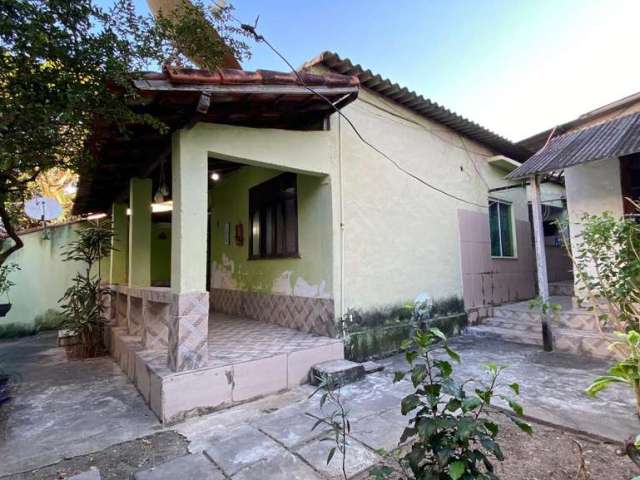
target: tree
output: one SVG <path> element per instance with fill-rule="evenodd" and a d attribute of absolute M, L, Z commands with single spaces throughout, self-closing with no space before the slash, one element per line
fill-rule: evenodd
<path fill-rule="evenodd" d="M 91 160 L 86 141 L 98 123 L 114 125 L 123 130 L 134 124 L 146 124 L 163 131 L 165 127 L 160 121 L 130 108 L 143 102 L 133 87 L 132 80 L 142 72 L 168 62 L 185 65 L 192 63 L 183 53 L 190 55 L 197 51 L 197 64 L 207 68 L 220 67 L 224 55 L 231 53 L 237 58 L 248 57 L 248 48 L 241 38 L 241 29 L 229 25 L 231 7 L 210 7 L 200 2 L 179 2 L 176 10 L 156 21 L 149 15 L 137 15 L 131 0 L 117 0 L 109 11 L 102 10 L 91 0 L 0 0 L 0 219 L 6 233 L 13 241 L 0 250 L 0 266 L 23 244 L 16 232 L 16 212 L 30 186 L 43 173 L 55 168 L 76 171 L 82 163 Z"/>

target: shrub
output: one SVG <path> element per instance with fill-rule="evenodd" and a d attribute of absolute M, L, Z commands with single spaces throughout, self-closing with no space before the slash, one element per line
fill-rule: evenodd
<path fill-rule="evenodd" d="M 70 243 L 63 253 L 63 261 L 83 262 L 85 268 L 74 277 L 71 285 L 60 300 L 64 318 L 63 327 L 76 332 L 80 340 L 79 355 L 85 357 L 96 356 L 100 350 L 101 337 L 100 332 L 103 325 L 105 308 L 103 300 L 104 296 L 111 294 L 110 289 L 101 286 L 101 280 L 99 276 L 93 273 L 94 266 L 99 264 L 100 260 L 109 254 L 111 247 L 111 238 L 113 234 L 109 223 L 85 224 L 79 231 L 79 239 Z"/>
<path fill-rule="evenodd" d="M 0 324 L 0 339 L 11 339 L 34 335 L 37 331 L 36 326 L 29 324 L 17 323 L 11 322 L 13 323 Z"/>
<path fill-rule="evenodd" d="M 63 327 L 65 320 L 64 314 L 58 310 L 52 309 L 48 309 L 42 314 L 38 314 L 34 319 L 35 330 L 40 331 L 57 330 Z"/>
<path fill-rule="evenodd" d="M 434 351 L 443 350 L 453 362 L 460 362 L 460 356 L 448 346 L 445 335 L 435 327 L 416 333 L 411 343 L 407 342 L 405 356 L 410 368 L 405 372 L 396 372 L 395 381 L 401 381 L 408 375 L 415 390 L 403 398 L 401 405 L 402 414 L 407 415 L 414 412 L 415 416 L 411 418 L 401 437 L 400 442 L 409 442 L 408 450 L 396 459 L 403 478 L 426 480 L 495 479 L 493 459 L 501 461 L 505 458 L 496 439 L 500 427 L 485 414 L 496 396 L 505 401 L 516 415 L 508 417 L 522 430 L 532 434 L 531 426 L 517 417 L 523 416 L 523 409 L 512 396 L 501 393 L 507 389 L 516 395 L 520 394 L 518 384 L 501 385 L 498 381 L 503 368 L 491 363 L 486 366 L 488 376 L 486 380 L 469 380 L 463 383 L 456 382 L 453 378 L 453 367 L 449 361 L 434 357 Z M 390 467 L 384 466 L 372 469 L 372 476 L 379 479 L 386 478 L 394 473 Z"/>

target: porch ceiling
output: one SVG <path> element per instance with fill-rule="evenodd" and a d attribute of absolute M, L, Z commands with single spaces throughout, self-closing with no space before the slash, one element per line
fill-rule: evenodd
<path fill-rule="evenodd" d="M 164 72 L 146 74 L 133 84 L 147 101 L 143 106 L 133 107 L 137 112 L 150 114 L 168 126 L 164 134 L 150 127 L 138 125 L 131 126 L 126 134 L 114 125 L 98 125 L 88 145 L 94 161 L 87 162 L 81 172 L 73 213 L 79 215 L 94 212 L 107 212 L 114 201 L 127 199 L 129 179 L 136 176 L 154 178 L 154 192 L 157 187 L 158 166 L 165 159 L 165 172 L 168 180 L 170 169 L 171 135 L 177 129 L 188 128 L 198 122 L 205 122 L 262 128 L 274 128 L 300 130 L 321 129 L 323 120 L 333 113 L 333 107 L 305 86 L 309 86 L 340 108 L 356 99 L 360 83 L 356 77 L 336 74 L 320 75 L 301 73 L 303 85 L 295 74 L 259 70 L 255 72 L 227 69 L 212 71 L 166 67 Z"/>

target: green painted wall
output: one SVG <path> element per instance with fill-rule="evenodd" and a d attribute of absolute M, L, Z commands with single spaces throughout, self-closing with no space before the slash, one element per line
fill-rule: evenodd
<path fill-rule="evenodd" d="M 332 297 L 332 235 L 330 186 L 325 177 L 298 174 L 298 221 L 300 258 L 248 260 L 249 238 L 249 189 L 281 173 L 275 170 L 248 166 L 227 175 L 210 191 L 211 219 L 211 257 L 214 288 L 230 288 L 256 292 L 290 294 L 309 296 Z M 244 241 L 242 246 L 235 246 L 235 226 L 238 222 L 243 224 Z M 224 245 L 224 224 L 230 222 L 231 245 Z"/>
<path fill-rule="evenodd" d="M 76 239 L 80 222 L 49 229 L 50 240 L 43 240 L 41 231 L 21 235 L 25 246 L 9 258 L 9 263 L 17 263 L 22 270 L 13 273 L 10 277 L 16 284 L 8 294 L 13 307 L 6 317 L 0 319 L 0 324 L 13 323 L 32 324 L 35 316 L 43 313 L 48 309 L 58 309 L 58 301 L 81 266 L 81 264 L 62 261 L 61 253 L 66 244 Z M 152 225 L 151 279 L 154 284 L 168 285 L 170 281 L 170 253 L 171 237 L 170 224 L 157 223 Z M 108 279 L 109 269 L 109 258 L 104 258 L 100 266 L 102 277 Z M 0 298 L 0 303 L 6 302 L 7 298 Z M 163 231 L 165 239 L 160 238 Z"/>
<path fill-rule="evenodd" d="M 171 223 L 153 223 L 151 233 L 151 283 L 155 286 L 169 286 L 171 275 Z"/>
<path fill-rule="evenodd" d="M 12 255 L 7 262 L 16 263 L 20 266 L 21 270 L 13 273 L 10 278 L 16 285 L 8 292 L 13 307 L 6 317 L 0 319 L 0 323 L 33 323 L 34 317 L 45 312 L 48 308 L 58 308 L 57 302 L 64 292 L 77 272 L 81 264 L 69 262 L 62 262 L 61 253 L 64 246 L 69 242 L 77 239 L 76 232 L 80 224 L 76 223 L 49 229 L 50 240 L 43 240 L 42 231 L 32 232 L 21 236 L 24 243 L 24 247 Z M 0 302 L 6 302 L 6 298 L 1 298 Z"/>

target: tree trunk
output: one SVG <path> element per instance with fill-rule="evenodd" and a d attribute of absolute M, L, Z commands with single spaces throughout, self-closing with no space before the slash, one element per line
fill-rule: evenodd
<path fill-rule="evenodd" d="M 1 267 L 12 254 L 24 246 L 22 239 L 19 237 L 12 224 L 10 216 L 5 206 L 5 201 L 4 197 L 0 196 L 0 220 L 8 236 L 13 240 L 14 244 L 6 250 L 0 252 L 0 265 Z"/>

